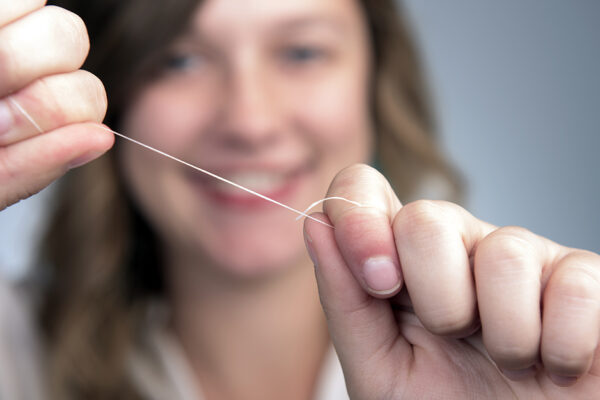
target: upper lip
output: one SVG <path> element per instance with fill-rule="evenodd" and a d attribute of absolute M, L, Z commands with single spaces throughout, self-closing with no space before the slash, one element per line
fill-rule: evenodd
<path fill-rule="evenodd" d="M 290 176 L 304 171 L 310 168 L 314 165 L 314 160 L 310 159 L 311 160 L 281 162 L 282 161 L 275 161 L 271 162 L 267 161 L 251 162 L 225 162 L 202 164 L 195 164 L 205 170 L 217 175 L 225 177 L 244 172 L 268 173 L 279 174 L 283 176 Z M 187 168 L 190 172 L 193 170 Z"/>

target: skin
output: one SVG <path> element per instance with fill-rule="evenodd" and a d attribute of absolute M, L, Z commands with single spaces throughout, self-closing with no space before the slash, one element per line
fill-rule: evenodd
<path fill-rule="evenodd" d="M 129 109 L 122 128 L 128 135 L 301 210 L 323 195 L 336 173 L 346 165 L 368 161 L 371 150 L 371 137 L 367 99 L 369 62 L 367 37 L 358 7 L 352 1 L 339 0 L 327 2 L 298 0 L 282 2 L 264 0 L 247 3 L 231 0 L 206 1 L 196 12 L 188 31 L 173 44 L 161 77 L 147 86 Z M 173 257 L 202 260 L 203 267 L 234 276 L 255 277 L 307 261 L 299 225 L 290 212 L 200 174 L 135 146 L 123 146 L 121 158 L 128 182 L 140 204 L 166 241 L 167 253 Z M 283 184 L 260 184 L 239 174 L 249 174 L 283 179 Z"/>
<path fill-rule="evenodd" d="M 84 62 L 89 46 L 86 30 L 82 21 L 73 14 L 55 7 L 41 8 L 43 1 L 27 0 L 15 6 L 6 2 L 1 3 L 2 10 L 0 20 L 0 76 L 0 108 L 5 117 L 0 126 L 0 210 L 37 192 L 71 168 L 97 158 L 112 146 L 115 137 L 99 127 L 106 110 L 106 95 L 101 82 L 91 74 L 77 70 Z M 9 98 L 24 107 L 37 121 L 44 132 L 41 136 L 36 129 L 23 115 Z M 62 96 L 67 90 L 70 96 Z"/>
<path fill-rule="evenodd" d="M 419 201 L 403 206 L 378 171 L 363 165 L 356 165 L 339 172 L 327 194 L 352 198 L 367 206 L 357 208 L 342 204 L 325 204 L 325 214 L 314 214 L 335 226 L 333 230 L 307 219 L 305 223 L 306 242 L 315 264 L 321 301 L 328 318 L 329 331 L 341 360 L 352 398 L 540 398 L 595 398 L 600 388 L 600 352 L 598 345 L 600 326 L 600 257 L 595 253 L 563 247 L 519 227 L 498 228 L 475 218 L 459 206 L 445 202 Z M 402 268 L 388 286 L 397 288 L 391 293 L 374 292 L 365 279 L 364 262 L 373 257 L 387 257 Z"/>
<path fill-rule="evenodd" d="M 559 245 L 518 227 L 498 228 L 477 219 L 453 203 L 421 201 L 402 206 L 381 174 L 361 164 L 344 169 L 334 177 L 327 196 L 342 196 L 361 202 L 363 208 L 330 201 L 318 217 L 333 224 L 333 229 L 305 220 L 304 237 L 315 267 L 320 299 L 327 318 L 327 327 L 339 355 L 351 398 L 593 398 L 600 390 L 599 336 L 600 332 L 600 256 Z M 229 220 L 200 195 L 190 195 L 177 169 L 133 151 L 123 162 L 142 205 L 165 236 L 170 262 L 174 328 L 208 398 L 282 398 L 282 392 L 308 398 L 327 341 L 309 269 L 300 267 L 309 260 L 300 255 L 286 214 L 264 209 L 261 221 L 237 209 L 235 218 L 251 233 L 252 245 L 246 248 Z M 87 52 L 87 36 L 80 20 L 58 8 L 41 8 L 44 2 L 31 0 L 14 4 L 0 3 L 0 97 L 10 116 L 0 137 L 0 204 L 2 208 L 37 191 L 71 167 L 96 157 L 111 146 L 114 138 L 99 125 L 107 104 L 100 81 L 78 70 Z M 219 32 L 218 17 L 234 18 L 230 1 L 209 2 L 206 21 L 200 11 L 199 24 L 210 33 L 226 33 L 220 46 L 226 68 L 216 69 L 214 83 L 232 85 L 224 95 L 215 89 L 213 98 L 183 91 L 194 102 L 194 116 L 185 102 L 167 97 L 185 111 L 181 122 L 172 121 L 172 140 L 162 140 L 151 126 L 136 130 L 160 104 L 167 116 L 173 111 L 161 100 L 179 85 L 173 76 L 148 88 L 130 110 L 127 128 L 137 137 L 155 140 L 167 150 L 200 162 L 213 162 L 213 153 L 232 158 L 240 149 L 256 151 L 268 143 L 283 143 L 301 154 L 318 154 L 328 140 L 335 140 L 346 122 L 326 118 L 312 102 L 298 103 L 280 96 L 278 75 L 261 76 L 265 54 L 259 28 L 275 18 L 266 12 L 280 8 L 260 8 L 228 32 Z M 145 163 L 162 189 L 168 188 L 183 201 L 172 207 L 168 195 L 160 212 L 171 210 L 179 226 L 162 220 L 150 199 L 146 182 L 126 160 L 136 157 Z M 261 260 L 254 248 L 267 249 L 260 237 L 279 238 L 295 242 Z M 324 159 L 313 174 L 327 180 L 332 165 L 369 156 L 358 151 L 348 156 L 336 154 L 331 166 Z M 245 257 L 228 256 L 206 232 L 240 245 Z M 17 111 L 10 98 L 22 104 L 43 129 L 43 136 Z M 334 3 L 351 15 L 353 2 L 341 1 L 307 3 L 321 10 Z M 296 107 L 317 125 L 292 123 Z M 368 137 L 368 120 L 346 134 Z M 183 208 L 194 224 L 185 224 L 177 207 Z M 334 84 L 323 95 L 346 93 Z M 202 221 L 198 215 L 203 212 L 215 213 Z M 203 264 L 185 262 L 189 255 Z M 331 132 L 332 137 L 320 137 L 318 132 Z M 309 352 L 292 353 L 305 345 Z M 322 196 L 312 196 L 299 208 Z M 289 361 L 273 367 L 277 358 Z M 63 96 L 65 89 L 78 95 Z"/>
<path fill-rule="evenodd" d="M 171 58 L 159 79 L 149 84 L 135 100 L 122 125 L 130 136 L 301 210 L 323 195 L 336 173 L 347 164 L 368 161 L 372 149 L 368 103 L 369 50 L 366 31 L 358 6 L 352 1 L 297 0 L 284 2 L 219 0 L 206 2 L 195 12 L 189 30 L 171 46 Z M 319 305 L 310 260 L 306 254 L 300 225 L 290 212 L 237 190 L 224 189 L 213 179 L 191 174 L 188 168 L 133 146 L 124 146 L 119 154 L 130 189 L 164 239 L 173 325 L 204 392 L 210 398 L 289 398 L 291 392 L 300 399 L 310 397 L 328 342 L 326 327 Z M 277 176 L 282 171 L 299 171 L 291 178 L 284 174 L 284 191 L 241 181 L 238 174 L 250 171 Z"/>

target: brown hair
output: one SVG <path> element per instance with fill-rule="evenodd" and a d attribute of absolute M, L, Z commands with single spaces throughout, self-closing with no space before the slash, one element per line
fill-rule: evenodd
<path fill-rule="evenodd" d="M 403 16 L 397 1 L 389 0 L 362 0 L 362 4 L 370 31 L 374 55 L 371 88 L 372 103 L 372 115 L 377 139 L 376 158 L 380 168 L 392 185 L 399 198 L 404 202 L 413 200 L 421 194 L 423 181 L 430 177 L 445 184 L 442 193 L 436 194 L 449 200 L 459 201 L 461 197 L 461 185 L 460 178 L 441 154 L 436 141 L 436 127 L 423 74 L 423 70 L 407 21 Z"/>
<path fill-rule="evenodd" d="M 162 293 L 160 258 L 153 233 L 128 197 L 115 164 L 115 147 L 109 154 L 86 166 L 73 171 L 61 182 L 55 210 L 45 238 L 42 256 L 48 268 L 48 278 L 39 315 L 48 348 L 48 376 L 52 399 L 133 399 L 140 398 L 126 376 L 126 357 L 136 341 L 148 298 Z M 434 128 L 424 88 L 418 59 L 410 37 L 393 0 L 361 0 L 369 27 L 374 51 L 372 82 L 372 114 L 377 133 L 377 160 L 402 200 L 411 198 L 423 178 L 432 174 L 444 177 L 453 189 L 458 189 L 457 180 L 435 146 Z M 95 1 L 61 0 L 49 2 L 72 10 L 85 20 L 91 39 L 91 51 L 85 66 L 105 83 L 109 99 L 109 108 L 105 122 L 117 130 L 120 116 L 134 92 L 152 77 L 152 67 L 160 53 L 183 28 L 200 0 L 101 0 Z"/>

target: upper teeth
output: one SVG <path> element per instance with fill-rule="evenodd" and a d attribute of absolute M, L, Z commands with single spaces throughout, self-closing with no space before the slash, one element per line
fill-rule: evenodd
<path fill-rule="evenodd" d="M 258 192 L 267 192 L 275 190 L 282 186 L 285 182 L 285 176 L 280 173 L 260 171 L 245 171 L 226 175 L 223 177 L 239 185 Z M 234 192 L 239 193 L 240 189 L 223 182 L 217 186 L 220 190 L 228 192 Z"/>

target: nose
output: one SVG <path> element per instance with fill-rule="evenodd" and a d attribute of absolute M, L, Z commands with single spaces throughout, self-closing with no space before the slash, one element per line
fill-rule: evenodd
<path fill-rule="evenodd" d="M 227 89 L 228 93 L 224 94 L 222 128 L 220 132 L 220 139 L 230 147 L 252 150 L 274 144 L 278 139 L 281 132 L 281 115 L 277 97 L 275 91 L 275 82 L 269 78 L 267 71 L 255 62 L 240 65 L 229 73 Z"/>

